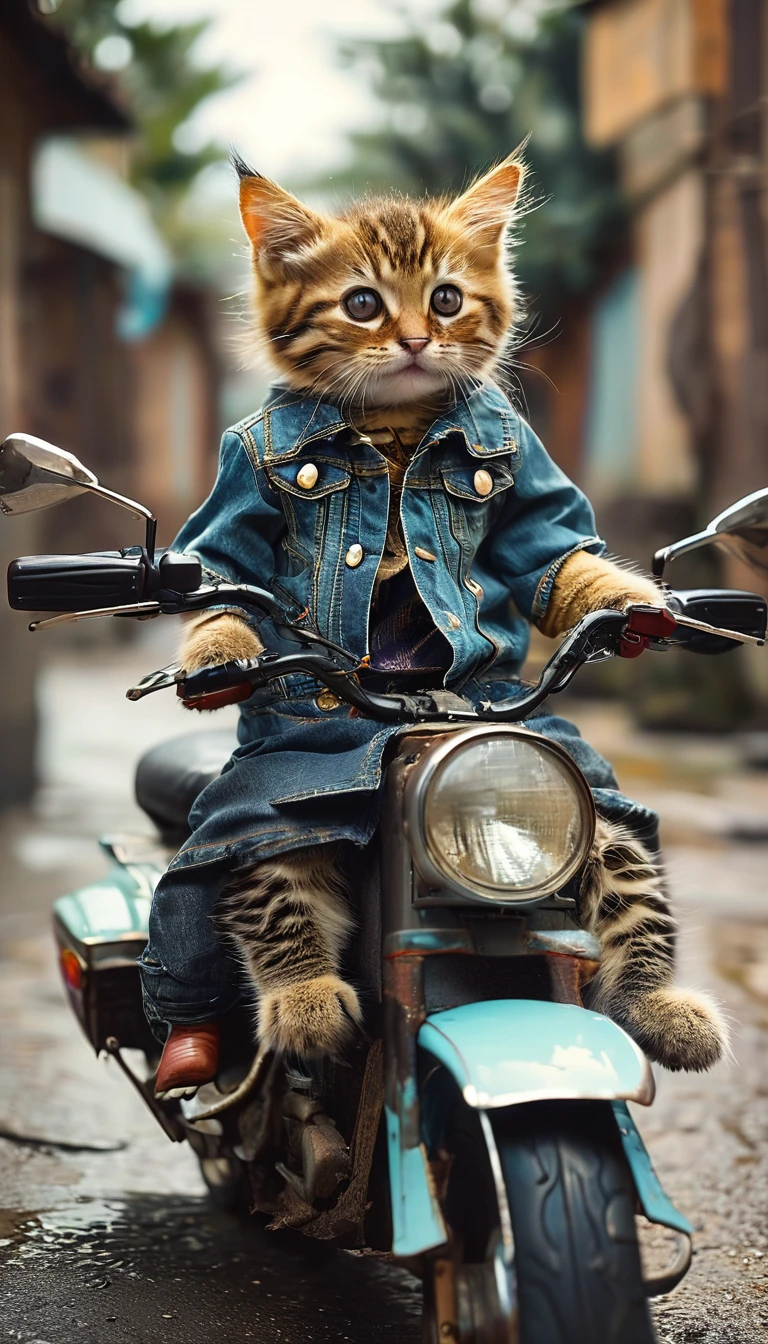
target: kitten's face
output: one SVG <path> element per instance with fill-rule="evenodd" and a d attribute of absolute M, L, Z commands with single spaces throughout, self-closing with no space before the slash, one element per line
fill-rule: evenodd
<path fill-rule="evenodd" d="M 522 176 L 520 164 L 510 159 L 478 181 L 456 200 L 418 203 L 401 197 L 361 204 L 337 218 L 311 211 L 276 185 L 241 168 L 240 210 L 252 247 L 257 329 L 269 358 L 287 385 L 342 402 L 375 406 L 403 404 L 454 392 L 462 383 L 488 375 L 499 356 L 513 315 L 513 284 L 505 259 L 505 234 Z"/>

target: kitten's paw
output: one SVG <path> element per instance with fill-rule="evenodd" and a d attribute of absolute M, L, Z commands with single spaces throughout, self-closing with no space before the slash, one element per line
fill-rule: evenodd
<path fill-rule="evenodd" d="M 295 1053 L 305 1057 L 320 1057 L 341 1052 L 352 1034 L 353 1024 L 360 1022 L 362 1014 L 357 994 L 353 988 L 336 975 L 328 975 L 300 982 L 262 994 L 259 1005 L 259 1037 L 263 1045 L 282 1054 Z"/>
<path fill-rule="evenodd" d="M 621 1016 L 622 1023 L 651 1060 L 670 1070 L 705 1071 L 718 1062 L 729 1049 L 729 1030 L 723 1014 L 716 1001 L 704 993 L 669 986 L 655 991 L 633 1001 Z"/>
<path fill-rule="evenodd" d="M 214 616 L 191 623 L 185 632 L 179 655 L 179 659 L 187 673 L 193 673 L 203 667 L 219 664 L 238 659 L 249 659 L 260 655 L 264 647 L 254 630 L 242 619 L 230 613 L 220 613 Z"/>

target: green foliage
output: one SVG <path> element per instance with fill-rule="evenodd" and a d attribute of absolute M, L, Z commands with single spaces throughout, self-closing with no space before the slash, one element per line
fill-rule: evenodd
<path fill-rule="evenodd" d="M 227 152 L 214 143 L 187 145 L 177 132 L 205 99 L 232 86 L 239 77 L 218 66 L 201 67 L 193 60 L 193 49 L 210 24 L 208 20 L 160 28 L 150 23 L 128 24 L 122 20 L 119 0 L 63 0 L 52 19 L 65 29 L 74 46 L 91 62 L 104 38 L 119 38 L 130 44 L 130 60 L 113 75 L 139 131 L 130 166 L 130 180 L 148 199 L 160 226 L 179 253 L 194 248 L 194 240 L 183 220 L 182 203 L 189 186 L 204 168 L 225 158 Z"/>
<path fill-rule="evenodd" d="M 613 154 L 589 149 L 581 133 L 579 65 L 582 17 L 570 9 L 545 10 L 526 28 L 518 0 L 491 5 L 480 0 L 451 0 L 437 20 L 409 12 L 412 31 L 403 38 L 345 43 L 341 56 L 372 89 L 386 112 L 382 127 L 351 136 L 353 159 L 341 182 L 358 192 L 362 187 L 433 193 L 459 189 L 474 173 L 506 155 L 529 136 L 525 155 L 531 169 L 529 201 L 542 202 L 519 256 L 518 274 L 535 307 L 546 315 L 556 315 L 566 298 L 582 294 L 592 285 L 623 236 L 623 217 Z"/>

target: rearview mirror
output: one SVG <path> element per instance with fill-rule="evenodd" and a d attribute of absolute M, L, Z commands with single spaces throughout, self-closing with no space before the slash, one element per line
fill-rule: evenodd
<path fill-rule="evenodd" d="M 154 561 L 156 531 L 156 520 L 151 511 L 141 504 L 105 488 L 94 474 L 72 454 L 34 436 L 18 433 L 8 436 L 0 445 L 0 513 L 12 515 L 43 509 L 86 491 L 96 494 L 126 509 L 146 522 L 146 549 L 150 563 Z"/>
<path fill-rule="evenodd" d="M 653 569 L 655 577 L 662 578 L 667 564 L 682 555 L 706 545 L 716 543 L 754 569 L 768 574 L 768 489 L 763 489 L 741 499 L 717 516 L 703 531 L 675 543 L 657 552 L 654 558 Z"/>
<path fill-rule="evenodd" d="M 98 485 L 98 479 L 73 455 L 33 436 L 17 433 L 9 436 L 0 446 L 0 511 L 8 515 L 20 514 L 48 507 Z"/>
<path fill-rule="evenodd" d="M 761 572 L 768 573 L 768 488 L 747 496 L 719 515 L 710 525 L 717 535 L 716 539 L 725 549 Z"/>

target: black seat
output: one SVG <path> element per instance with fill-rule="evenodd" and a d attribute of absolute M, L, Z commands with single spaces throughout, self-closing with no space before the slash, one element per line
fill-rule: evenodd
<path fill-rule="evenodd" d="M 157 826 L 163 838 L 173 842 L 180 841 L 189 834 L 188 815 L 195 800 L 205 787 L 219 775 L 237 745 L 236 739 L 231 730 L 213 730 L 187 734 L 159 744 L 143 755 L 136 768 L 135 791 L 138 804 Z"/>

